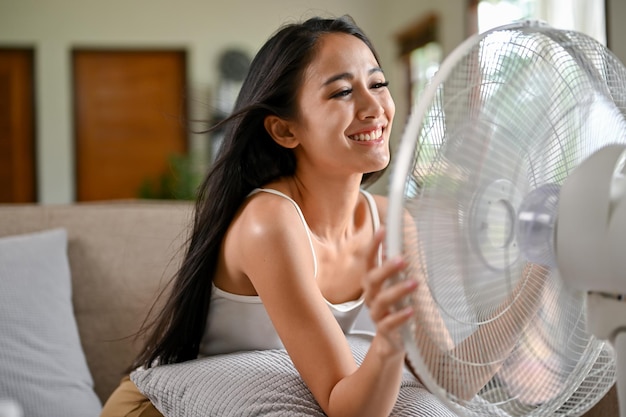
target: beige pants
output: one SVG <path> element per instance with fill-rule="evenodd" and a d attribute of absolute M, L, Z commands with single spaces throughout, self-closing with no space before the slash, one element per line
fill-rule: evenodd
<path fill-rule="evenodd" d="M 114 391 L 105 404 L 100 417 L 164 417 L 138 389 L 128 376 L 122 379 L 118 388 Z"/>

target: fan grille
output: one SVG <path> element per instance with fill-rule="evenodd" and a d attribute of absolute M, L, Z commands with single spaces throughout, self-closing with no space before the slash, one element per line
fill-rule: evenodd
<path fill-rule="evenodd" d="M 615 141 L 611 131 L 620 128 L 626 108 L 626 70 L 605 47 L 580 32 L 560 31 L 532 21 L 492 30 L 463 45 L 463 50 L 447 60 L 424 94 L 431 100 L 414 114 L 410 123 L 420 123 L 416 138 L 409 125 L 402 141 L 416 144 L 399 150 L 413 153 L 408 169 L 398 168 L 393 174 L 404 179 L 402 211 L 389 216 L 404 216 L 402 236 L 409 264 L 406 274 L 423 282 L 410 301 L 417 311 L 406 333 L 408 357 L 426 384 L 460 414 L 486 416 L 581 415 L 606 393 L 615 381 L 612 347 L 586 333 L 585 295 L 565 287 L 553 265 L 554 255 L 551 239 L 560 186 L 575 167 L 597 149 Z M 528 241 L 519 220 L 522 212 L 533 216 L 532 228 L 544 224 L 543 242 Z"/>

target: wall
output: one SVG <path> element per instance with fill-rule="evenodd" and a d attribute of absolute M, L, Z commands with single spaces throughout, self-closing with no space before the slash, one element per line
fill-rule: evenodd
<path fill-rule="evenodd" d="M 204 117 L 210 112 L 210 93 L 217 80 L 217 59 L 223 48 L 230 46 L 240 47 L 252 54 L 280 24 L 318 14 L 331 15 L 351 14 L 373 40 L 389 79 L 398 110 L 393 133 L 395 142 L 402 132 L 409 106 L 405 99 L 404 75 L 397 56 L 394 40 L 397 33 L 416 22 L 426 13 L 436 12 L 440 19 L 440 40 L 446 55 L 468 35 L 465 19 L 465 0 L 268 0 L 262 3 L 243 0 L 230 0 L 222 2 L 203 0 L 0 0 L 0 46 L 33 46 L 36 51 L 37 154 L 39 198 L 42 203 L 66 203 L 74 200 L 74 159 L 70 61 L 72 47 L 183 47 L 187 49 L 192 112 L 191 116 Z M 620 24 L 621 16 L 626 16 L 626 3 L 622 0 L 608 0 L 609 20 L 609 41 L 618 56 L 626 62 L 626 45 L 618 41 L 626 38 L 626 27 Z M 202 149 L 206 142 L 203 137 L 191 137 L 190 142 L 193 149 Z M 373 191 L 384 192 L 387 179 L 382 178 Z"/>
<path fill-rule="evenodd" d="M 262 8 L 257 1 L 231 0 L 223 2 L 194 0 L 118 0 L 96 1 L 74 0 L 0 0 L 0 46 L 33 46 L 36 51 L 36 113 L 39 199 L 43 203 L 66 203 L 74 200 L 74 159 L 70 60 L 72 47 L 183 47 L 188 49 L 190 93 L 198 115 L 206 117 L 210 110 L 210 92 L 217 79 L 216 68 L 218 56 L 224 47 L 235 46 L 254 53 L 262 43 L 280 24 L 316 14 L 335 15 L 350 13 L 365 28 L 373 28 L 372 32 L 376 32 L 371 5 L 375 0 L 324 0 L 308 1 L 286 0 L 264 0 Z M 202 140 L 192 140 L 192 147 L 202 147 Z"/>

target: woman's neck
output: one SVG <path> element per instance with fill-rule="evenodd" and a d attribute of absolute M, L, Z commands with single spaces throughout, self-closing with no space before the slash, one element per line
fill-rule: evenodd
<path fill-rule="evenodd" d="M 351 236 L 355 229 L 363 220 L 363 210 L 359 208 L 360 182 L 361 178 L 356 176 L 352 178 L 333 181 L 322 181 L 314 179 L 309 181 L 296 175 L 286 180 L 287 189 L 291 196 L 301 208 L 308 225 L 315 237 L 321 241 L 338 242 Z"/>

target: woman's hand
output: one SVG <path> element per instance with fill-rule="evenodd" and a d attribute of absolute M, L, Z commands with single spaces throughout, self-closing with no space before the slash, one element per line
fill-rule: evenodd
<path fill-rule="evenodd" d="M 382 339 L 384 347 L 388 354 L 404 353 L 404 345 L 400 329 L 403 324 L 413 315 L 414 311 L 412 307 L 398 308 L 404 298 L 417 288 L 417 282 L 413 280 L 393 280 L 407 265 L 404 259 L 400 257 L 384 261 L 381 265 L 377 265 L 378 254 L 385 235 L 385 231 L 381 228 L 376 233 L 371 243 L 367 249 L 367 273 L 363 280 L 365 303 L 369 307 L 371 317 L 376 327 L 376 333 Z"/>

